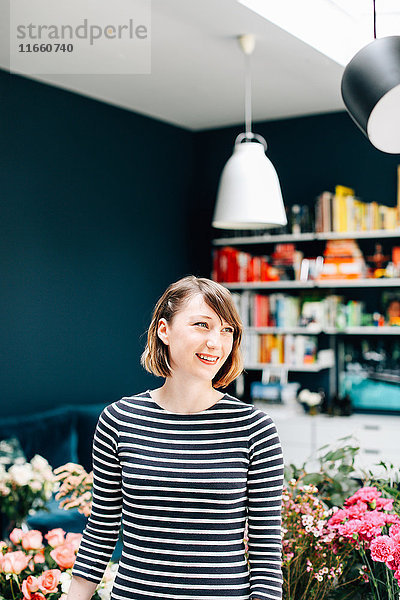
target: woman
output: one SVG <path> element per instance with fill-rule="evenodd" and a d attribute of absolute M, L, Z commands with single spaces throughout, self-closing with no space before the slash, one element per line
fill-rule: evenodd
<path fill-rule="evenodd" d="M 93 441 L 93 504 L 72 572 L 73 578 L 67 600 L 90 600 L 112 555 L 119 534 L 121 515 L 123 527 L 123 549 L 111 596 L 112 600 L 193 599 L 268 600 L 281 598 L 282 588 L 281 559 L 281 502 L 283 479 L 283 461 L 279 438 L 271 418 L 251 405 L 216 389 L 225 387 L 243 371 L 240 349 L 242 326 L 230 292 L 221 285 L 208 279 L 188 276 L 170 285 L 155 306 L 141 363 L 147 371 L 166 379 L 160 388 L 121 399 L 107 406 L 99 417 Z M 243 539 L 247 514 L 250 573 L 247 564 Z"/>

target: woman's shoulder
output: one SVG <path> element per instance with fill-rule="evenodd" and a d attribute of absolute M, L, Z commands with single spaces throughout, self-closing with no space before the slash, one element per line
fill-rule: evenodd
<path fill-rule="evenodd" d="M 251 423 L 257 424 L 261 427 L 264 424 L 269 424 L 273 421 L 269 414 L 261 410 L 257 407 L 252 404 L 245 401 L 230 394 L 225 394 L 224 399 L 231 404 L 232 408 L 244 409 L 245 413 L 250 419 Z"/>
<path fill-rule="evenodd" d="M 149 399 L 148 391 L 145 391 L 131 396 L 123 396 L 119 399 L 105 406 L 101 414 L 102 415 L 106 415 L 117 420 L 123 420 L 124 415 L 130 414 L 135 406 L 138 408 L 144 408 Z"/>

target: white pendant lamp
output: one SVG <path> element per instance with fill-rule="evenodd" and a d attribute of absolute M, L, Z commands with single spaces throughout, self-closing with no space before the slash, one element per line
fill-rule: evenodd
<path fill-rule="evenodd" d="M 267 144 L 263 137 L 251 132 L 251 83 L 249 58 L 254 49 L 255 41 L 253 34 L 239 36 L 238 40 L 246 58 L 245 113 L 245 133 L 239 134 L 235 141 L 233 154 L 224 167 L 219 184 L 216 205 L 212 223 L 213 228 L 228 229 L 256 229 L 273 228 L 286 225 L 287 221 L 278 176 L 271 162 L 266 155 Z"/>
<path fill-rule="evenodd" d="M 357 53 L 345 68 L 341 85 L 342 98 L 351 117 L 361 130 L 368 138 L 372 145 L 383 152 L 395 154 L 400 153 L 400 36 L 392 36 L 376 39 L 376 21 L 375 0 L 373 0 L 374 12 L 374 40 Z"/>

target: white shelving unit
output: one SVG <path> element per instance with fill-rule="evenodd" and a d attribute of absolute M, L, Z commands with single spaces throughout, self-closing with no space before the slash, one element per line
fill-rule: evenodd
<path fill-rule="evenodd" d="M 273 235 L 269 234 L 253 236 L 242 236 L 222 238 L 213 239 L 213 245 L 217 246 L 234 245 L 232 246 L 269 243 L 292 242 L 297 242 L 323 240 L 340 239 L 361 239 L 400 238 L 400 229 L 395 230 L 375 230 L 367 231 L 345 232 L 338 233 L 336 232 L 312 233 L 288 234 L 283 234 Z"/>
<path fill-rule="evenodd" d="M 236 290 L 252 290 L 265 289 L 269 290 L 282 289 L 292 289 L 327 288 L 340 288 L 379 287 L 400 287 L 400 278 L 382 278 L 380 279 L 369 278 L 365 279 L 343 280 L 337 280 L 333 279 L 321 281 L 277 281 L 255 282 L 219 282 L 229 289 Z"/>
<path fill-rule="evenodd" d="M 279 372 L 284 371 L 291 372 L 307 372 L 314 373 L 319 372 L 325 369 L 329 369 L 333 367 L 335 363 L 322 363 L 317 361 L 317 362 L 310 364 L 305 364 L 293 365 L 281 363 L 283 364 L 261 363 L 245 364 L 245 370 L 267 370 Z"/>
<path fill-rule="evenodd" d="M 318 335 L 322 333 L 329 335 L 400 335 L 400 327 L 396 326 L 370 326 L 348 327 L 341 329 L 329 327 L 308 327 L 256 327 L 253 326 L 249 327 L 244 327 L 246 331 L 259 333 L 262 334 L 266 333 L 275 334 L 311 335 Z"/>

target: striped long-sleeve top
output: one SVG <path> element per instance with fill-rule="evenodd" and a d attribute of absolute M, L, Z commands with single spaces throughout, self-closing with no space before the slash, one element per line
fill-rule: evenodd
<path fill-rule="evenodd" d="M 281 506 L 283 479 L 283 462 L 281 446 L 275 425 L 267 414 L 227 393 L 209 409 L 189 414 L 173 413 L 159 406 L 147 391 L 131 397 L 125 397 L 105 407 L 98 418 L 93 443 L 93 489 L 92 510 L 84 530 L 72 573 L 95 583 L 100 582 L 115 547 L 122 519 L 123 547 L 110 600 L 200 600 L 222 598 L 233 600 L 276 600 L 282 598 L 281 543 Z M 244 535 L 247 518 L 248 522 L 248 563 L 245 554 Z"/>

